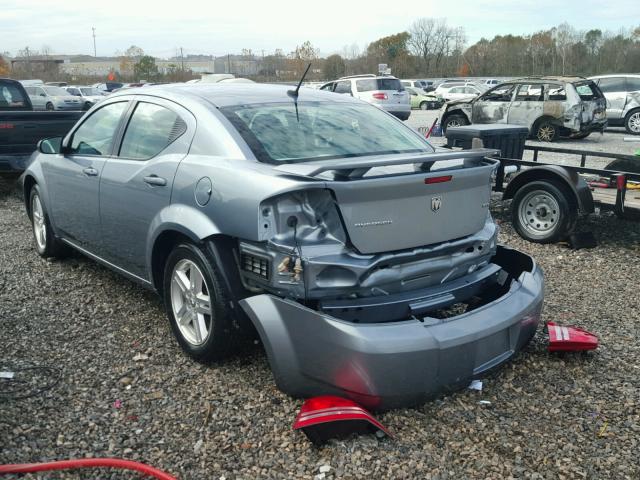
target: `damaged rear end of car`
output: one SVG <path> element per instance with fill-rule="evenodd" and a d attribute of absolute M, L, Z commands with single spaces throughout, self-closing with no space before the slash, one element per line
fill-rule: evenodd
<path fill-rule="evenodd" d="M 498 163 L 489 157 L 497 152 L 482 149 L 469 151 L 369 156 L 362 158 L 289 163 L 273 167 L 277 175 L 305 179 L 304 187 L 261 200 L 257 217 L 258 239 L 239 241 L 238 264 L 244 289 L 252 293 L 239 303 L 260 334 L 279 389 L 294 396 L 329 394 L 346 396 L 374 410 L 417 404 L 449 388 L 455 388 L 508 360 L 531 340 L 538 324 L 542 305 L 542 273 L 528 255 L 497 245 L 498 230 L 489 213 L 490 179 Z"/>

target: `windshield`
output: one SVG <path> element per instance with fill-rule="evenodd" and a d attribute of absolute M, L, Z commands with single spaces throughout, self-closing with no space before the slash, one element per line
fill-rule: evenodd
<path fill-rule="evenodd" d="M 391 116 L 375 107 L 365 104 L 309 102 L 298 102 L 298 121 L 294 102 L 283 104 L 264 104 L 244 105 L 222 108 L 222 112 L 232 123 L 260 161 L 272 163 L 284 163 L 323 159 L 342 158 L 381 154 L 433 152 L 433 147 L 419 135 Z"/>
<path fill-rule="evenodd" d="M 69 96 L 70 94 L 65 90 L 59 87 L 51 86 L 46 86 L 48 87 L 43 87 L 43 88 L 48 95 L 53 96 Z"/>

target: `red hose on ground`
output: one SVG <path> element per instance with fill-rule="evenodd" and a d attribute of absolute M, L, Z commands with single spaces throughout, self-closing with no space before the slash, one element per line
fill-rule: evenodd
<path fill-rule="evenodd" d="M 102 467 L 124 469 L 137 471 L 160 480 L 178 480 L 173 476 L 143 463 L 115 458 L 88 458 L 81 459 L 57 461 L 40 463 L 18 464 L 14 464 L 0 465 L 0 474 L 19 473 L 30 473 L 42 471 L 61 470 L 84 468 L 98 468 Z"/>

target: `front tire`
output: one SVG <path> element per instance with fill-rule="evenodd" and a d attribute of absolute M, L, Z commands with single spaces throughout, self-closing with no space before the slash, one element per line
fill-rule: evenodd
<path fill-rule="evenodd" d="M 429 108 L 429 103 L 426 101 L 424 101 L 420 103 L 419 108 L 422 110 L 428 110 Z"/>
<path fill-rule="evenodd" d="M 625 118 L 625 128 L 628 133 L 636 135 L 640 135 L 640 109 L 630 111 Z"/>
<path fill-rule="evenodd" d="M 563 239 L 572 233 L 577 219 L 577 206 L 571 192 L 563 185 L 558 182 L 547 180 L 541 180 L 528 183 L 518 189 L 513 198 L 511 209 L 513 226 L 519 235 L 526 240 L 537 243 L 554 243 Z"/>
<path fill-rule="evenodd" d="M 445 121 L 443 127 L 443 131 L 445 131 L 451 127 L 456 127 L 468 125 L 469 123 L 468 119 L 464 115 L 458 114 L 453 114 L 448 117 Z"/>
<path fill-rule="evenodd" d="M 47 111 L 53 111 L 54 109 L 54 105 L 50 102 L 48 102 L 45 107 Z"/>
<path fill-rule="evenodd" d="M 38 185 L 34 185 L 30 192 L 29 199 L 29 210 L 32 224 L 32 228 L 37 252 L 41 257 L 46 258 L 52 257 L 57 258 L 64 257 L 68 251 L 65 245 L 56 238 L 53 232 L 49 218 L 43 202 L 41 193 Z"/>
<path fill-rule="evenodd" d="M 230 354 L 236 341 L 228 297 L 223 283 L 212 256 L 206 251 L 193 244 L 185 243 L 175 247 L 168 257 L 164 271 L 163 289 L 165 308 L 171 324 L 173 332 L 182 348 L 197 361 L 208 361 L 222 359 Z"/>

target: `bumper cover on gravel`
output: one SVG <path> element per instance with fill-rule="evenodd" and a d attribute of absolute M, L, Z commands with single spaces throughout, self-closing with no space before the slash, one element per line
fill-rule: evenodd
<path fill-rule="evenodd" d="M 499 247 L 514 259 L 530 261 L 532 271 L 523 271 L 512 282 L 508 292 L 490 303 L 464 314 L 443 320 L 430 319 L 371 324 L 346 322 L 305 307 L 296 302 L 266 294 L 258 295 L 242 300 L 240 304 L 255 325 L 262 339 L 278 387 L 289 395 L 302 397 L 329 394 L 347 397 L 371 409 L 397 408 L 418 404 L 444 391 L 464 386 L 473 378 L 507 361 L 527 344 L 535 333 L 540 319 L 543 297 L 543 273 L 530 258 L 519 252 Z"/>

